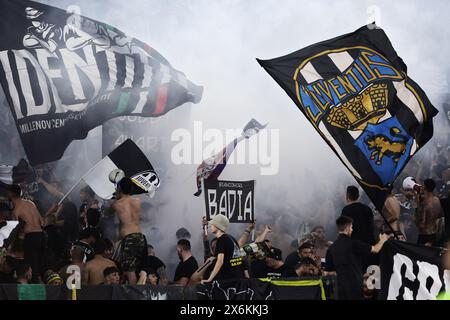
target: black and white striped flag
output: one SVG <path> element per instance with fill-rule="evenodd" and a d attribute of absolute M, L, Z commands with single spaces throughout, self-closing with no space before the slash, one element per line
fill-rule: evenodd
<path fill-rule="evenodd" d="M 115 191 L 115 184 L 110 180 L 109 176 L 111 172 L 117 169 L 123 170 L 126 177 L 130 177 L 134 183 L 135 187 L 132 193 L 134 194 L 147 193 L 152 194 L 160 184 L 159 178 L 156 173 L 151 163 L 135 143 L 130 139 L 128 139 L 120 145 L 105 157 L 84 175 L 82 179 L 89 185 L 98 196 L 104 199 L 111 199 Z"/>
<path fill-rule="evenodd" d="M 288 94 L 322 137 L 333 150 L 373 201 L 377 209 L 381 211 L 389 188 L 410 159 L 433 135 L 433 127 L 432 118 L 438 113 L 423 91 L 407 74 L 407 67 L 396 53 L 384 31 L 372 24 L 361 28 L 352 33 L 315 44 L 285 56 L 269 60 L 257 60 L 260 64 Z"/>

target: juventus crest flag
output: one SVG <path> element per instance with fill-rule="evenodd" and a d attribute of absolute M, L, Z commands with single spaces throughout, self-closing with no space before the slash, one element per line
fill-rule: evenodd
<path fill-rule="evenodd" d="M 423 91 L 407 74 L 407 67 L 395 51 L 385 32 L 372 24 L 345 35 L 315 44 L 285 56 L 269 60 L 257 60 L 260 64 L 286 92 L 363 188 L 380 212 L 393 182 L 414 154 L 432 137 L 433 131 L 432 119 L 438 113 Z"/>

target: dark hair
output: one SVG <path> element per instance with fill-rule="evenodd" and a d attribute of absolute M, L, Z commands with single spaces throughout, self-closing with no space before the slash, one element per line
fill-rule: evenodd
<path fill-rule="evenodd" d="M 119 181 L 117 185 L 120 192 L 124 194 L 129 195 L 131 194 L 133 188 L 133 184 L 132 180 L 128 177 L 124 177 Z"/>
<path fill-rule="evenodd" d="M 96 254 L 104 254 L 105 250 L 106 252 L 107 247 L 106 242 L 102 239 L 100 239 L 95 242 L 93 247 L 95 255 Z"/>
<path fill-rule="evenodd" d="M 185 251 L 190 251 L 191 249 L 191 245 L 189 241 L 190 240 L 182 239 L 178 241 L 177 244 L 179 246 Z"/>
<path fill-rule="evenodd" d="M 352 185 L 347 187 L 347 198 L 352 201 L 356 201 L 359 197 L 359 191 L 357 187 Z"/>
<path fill-rule="evenodd" d="M 16 268 L 16 274 L 18 278 L 21 277 L 25 276 L 25 275 L 29 270 L 32 267 L 29 264 L 25 263 L 19 263 L 17 267 Z"/>
<path fill-rule="evenodd" d="M 336 223 L 338 230 L 342 232 L 348 225 L 353 223 L 353 219 L 349 217 L 345 216 L 341 216 L 337 218 Z"/>
<path fill-rule="evenodd" d="M 119 269 L 118 271 L 117 267 L 108 267 L 104 269 L 103 274 L 104 278 L 105 278 L 109 275 L 116 272 L 119 273 Z"/>
<path fill-rule="evenodd" d="M 424 186 L 426 191 L 431 192 L 433 192 L 436 186 L 436 184 L 434 180 L 432 179 L 425 179 L 424 182 Z"/>
<path fill-rule="evenodd" d="M 320 226 L 315 226 L 312 230 L 311 232 L 314 232 L 318 230 L 319 229 L 321 229 L 325 231 L 325 228 L 324 227 L 319 225 Z"/>
<path fill-rule="evenodd" d="M 147 248 L 150 249 L 154 249 L 154 248 L 151 244 L 147 244 Z"/>
<path fill-rule="evenodd" d="M 159 280 L 159 276 L 156 270 L 150 267 L 146 266 L 144 267 L 142 267 L 141 270 L 145 271 L 147 274 L 148 275 L 154 274 Z"/>
<path fill-rule="evenodd" d="M 95 192 L 89 187 L 91 186 L 87 186 L 83 188 L 79 191 L 82 192 L 83 192 L 87 194 L 92 197 L 95 197 Z"/>
<path fill-rule="evenodd" d="M 310 249 L 314 248 L 314 245 L 310 242 L 307 241 L 305 242 L 298 247 L 298 252 L 300 252 L 304 249 Z"/>

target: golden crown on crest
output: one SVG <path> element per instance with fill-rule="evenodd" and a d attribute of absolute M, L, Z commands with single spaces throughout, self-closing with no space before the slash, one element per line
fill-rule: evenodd
<path fill-rule="evenodd" d="M 331 109 L 327 117 L 327 121 L 334 126 L 349 130 L 364 130 L 368 123 L 373 124 L 378 122 L 380 118 L 385 115 L 388 101 L 388 91 L 387 84 L 374 84 L 358 95 L 352 98 L 346 102 Z"/>

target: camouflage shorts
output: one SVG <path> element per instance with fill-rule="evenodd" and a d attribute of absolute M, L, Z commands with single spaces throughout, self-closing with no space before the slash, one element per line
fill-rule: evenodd
<path fill-rule="evenodd" d="M 146 239 L 142 233 L 133 233 L 124 237 L 122 241 L 121 247 L 121 260 L 122 270 L 125 272 L 133 272 L 141 265 L 143 256 L 146 251 Z"/>

